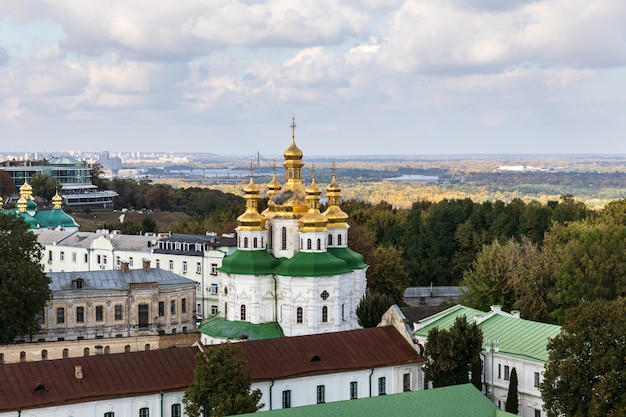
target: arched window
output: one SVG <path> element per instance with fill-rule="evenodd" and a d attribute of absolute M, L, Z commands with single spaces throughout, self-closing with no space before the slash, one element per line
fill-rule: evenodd
<path fill-rule="evenodd" d="M 323 323 L 327 323 L 328 321 L 328 308 L 327 306 L 323 306 L 322 309 L 322 321 Z"/>
<path fill-rule="evenodd" d="M 340 246 L 342 245 L 342 236 L 340 233 L 337 237 L 337 245 Z"/>
<path fill-rule="evenodd" d="M 104 351 L 105 354 L 110 354 L 110 346 L 105 346 Z"/>
<path fill-rule="evenodd" d="M 303 323 L 303 308 L 301 307 L 297 307 L 296 314 L 296 319 L 297 323 Z"/>
<path fill-rule="evenodd" d="M 332 234 L 329 234 L 328 237 L 328 245 L 331 246 L 332 246 L 333 243 Z"/>
<path fill-rule="evenodd" d="M 224 304 L 224 316 L 227 317 L 228 315 L 228 310 L 227 306 L 228 306 L 226 302 Z"/>
<path fill-rule="evenodd" d="M 311 239 L 307 239 L 307 250 L 311 250 L 312 248 L 312 244 Z"/>
<path fill-rule="evenodd" d="M 42 360 L 44 360 L 48 359 L 48 352 L 45 348 L 43 351 L 42 349 L 41 356 Z"/>
<path fill-rule="evenodd" d="M 84 356 L 86 357 L 90 355 L 90 351 L 88 347 L 85 347 L 84 350 Z"/>
<path fill-rule="evenodd" d="M 150 344 L 145 344 L 144 349 L 146 351 L 150 351 L 151 349 L 151 348 Z"/>
<path fill-rule="evenodd" d="M 244 304 L 243 303 L 240 307 L 240 320 L 245 321 L 246 319 L 246 305 Z"/>
<path fill-rule="evenodd" d="M 317 239 L 317 250 L 321 250 L 321 239 Z"/>
<path fill-rule="evenodd" d="M 131 350 L 131 349 L 130 345 L 125 345 L 124 351 L 125 353 L 129 353 Z"/>
<path fill-rule="evenodd" d="M 248 238 L 246 237 L 244 237 L 244 246 L 242 247 L 247 248 L 248 248 Z"/>
<path fill-rule="evenodd" d="M 258 238 L 256 237 L 254 237 L 253 242 L 253 248 L 257 248 L 258 246 Z"/>
<path fill-rule="evenodd" d="M 69 351 L 66 347 L 64 350 L 63 348 L 62 357 L 65 358 L 69 358 Z"/>
<path fill-rule="evenodd" d="M 171 416 L 174 417 L 180 417 L 182 416 L 181 409 L 181 404 L 177 404 L 172 404 L 171 409 Z"/>
<path fill-rule="evenodd" d="M 281 250 L 286 250 L 287 248 L 287 231 L 286 227 L 283 226 L 281 229 Z"/>

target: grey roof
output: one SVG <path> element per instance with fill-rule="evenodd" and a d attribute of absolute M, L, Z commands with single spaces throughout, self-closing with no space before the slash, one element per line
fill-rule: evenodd
<path fill-rule="evenodd" d="M 105 234 L 90 232 L 83 232 L 77 231 L 71 232 L 63 231 L 47 230 L 38 233 L 38 243 L 51 245 L 53 244 L 77 248 L 89 248 L 97 238 L 103 237 L 111 242 L 113 246 L 116 250 L 138 251 L 149 252 L 151 249 L 151 245 L 155 243 L 158 238 L 154 236 L 139 235 Z"/>
<path fill-rule="evenodd" d="M 89 271 L 79 272 L 52 272 L 45 274 L 51 279 L 50 288 L 53 292 L 66 291 L 84 291 L 85 289 L 112 290 L 127 290 L 131 283 L 149 283 L 156 282 L 158 286 L 183 285 L 196 285 L 195 281 L 181 276 L 169 271 L 163 270 L 159 268 L 153 268 L 149 271 L 142 269 L 134 269 L 124 272 L 120 269 L 116 270 Z M 72 283 L 79 278 L 83 280 L 83 289 L 75 289 Z"/>
<path fill-rule="evenodd" d="M 190 243 L 203 243 L 212 246 L 236 246 L 236 238 L 232 237 L 228 237 L 217 235 L 206 235 L 178 234 L 174 233 L 167 237 L 160 239 L 163 241 L 181 242 Z"/>
<path fill-rule="evenodd" d="M 462 294 L 461 287 L 451 286 L 426 286 L 424 287 L 410 287 L 406 288 L 404 293 L 404 297 L 460 297 Z"/>

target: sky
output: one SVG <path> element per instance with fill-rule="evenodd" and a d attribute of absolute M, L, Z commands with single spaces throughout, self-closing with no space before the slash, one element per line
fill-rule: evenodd
<path fill-rule="evenodd" d="M 208 152 L 223 155 L 281 155 L 290 143 L 292 117 L 296 120 L 295 143 L 308 155 L 585 154 L 626 154 L 626 1 L 620 0 L 214 0 L 0 0 L 0 152 L 29 151 L 119 151 Z"/>

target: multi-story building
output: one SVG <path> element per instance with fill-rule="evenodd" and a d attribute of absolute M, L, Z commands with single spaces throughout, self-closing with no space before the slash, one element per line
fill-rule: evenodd
<path fill-rule="evenodd" d="M 0 169 L 6 171 L 12 178 L 16 186 L 16 192 L 19 187 L 31 180 L 35 174 L 45 174 L 58 181 L 61 185 L 60 195 L 66 205 L 98 205 L 112 207 L 113 198 L 118 194 L 114 191 L 108 190 L 98 191 L 96 186 L 91 183 L 90 169 L 89 165 L 75 159 L 63 157 L 64 158 L 53 158 L 48 161 L 24 161 L 16 162 L 6 161 Z"/>
<path fill-rule="evenodd" d="M 286 174 L 284 187 L 274 177 L 268 185 L 268 208 L 261 214 L 258 210 L 260 189 L 251 178 L 245 189 L 246 210 L 238 219 L 236 251 L 223 259 L 219 272 L 220 317 L 202 325 L 203 340 L 210 343 L 229 337 L 223 331 L 233 327 L 223 322 L 245 324 L 248 328 L 240 334 L 246 337 L 256 332 L 253 327 L 276 322 L 284 335 L 291 336 L 347 330 L 358 328 L 356 308 L 365 293 L 367 265 L 363 261 L 363 257 L 348 247 L 348 215 L 339 208 L 341 189 L 334 176 L 327 188 L 328 208 L 324 213 L 320 213 L 320 199 L 322 191 L 313 178 L 306 188 L 302 181 L 303 153 L 296 145 L 293 133 L 291 144 L 284 153 Z"/>
<path fill-rule="evenodd" d="M 184 416 L 185 412 L 182 400 L 184 391 L 192 382 L 198 347 L 177 348 L 142 351 L 125 354 L 101 354 L 83 357 L 25 363 L 13 363 L 0 366 L 0 417 L 16 415 L 18 409 L 22 415 L 37 417 L 70 416 L 98 417 L 107 416 Z M 247 362 L 252 374 L 252 389 L 261 389 L 263 410 L 272 410 L 370 397 L 386 397 L 390 394 L 421 390 L 421 367 L 424 359 L 393 326 L 240 343 L 241 357 Z"/>
<path fill-rule="evenodd" d="M 482 353 L 483 369 L 482 378 L 486 395 L 500 408 L 504 408 L 508 392 L 511 372 L 515 367 L 518 378 L 519 415 L 526 417 L 541 417 L 546 415 L 539 388 L 549 356 L 547 349 L 548 341 L 560 332 L 560 326 L 521 319 L 518 311 L 507 313 L 501 310 L 500 306 L 492 306 L 489 313 L 457 305 L 446 310 L 415 323 L 415 335 L 420 343 L 425 344 L 426 354 L 428 354 L 427 336 L 431 328 L 447 329 L 453 325 L 457 317 L 463 316 L 470 322 L 476 323 L 483 333 L 485 340 Z"/>
<path fill-rule="evenodd" d="M 219 298 L 217 269 L 221 266 L 223 258 L 235 250 L 235 238 L 231 236 L 219 236 L 215 234 L 201 235 L 167 234 L 126 235 L 101 231 L 95 233 L 64 230 L 42 230 L 38 235 L 38 241 L 45 247 L 42 262 L 45 272 L 70 272 L 120 269 L 123 262 L 127 262 L 130 269 L 142 269 L 144 260 L 150 261 L 153 267 L 172 272 L 190 279 L 196 282 L 196 304 L 191 307 L 199 317 L 206 317 L 217 312 Z"/>
<path fill-rule="evenodd" d="M 150 262 L 145 260 L 141 269 L 129 269 L 126 263 L 122 263 L 121 269 L 74 272 L 62 272 L 48 273 L 52 297 L 39 316 L 40 330 L 29 341 L 56 341 L 115 338 L 183 333 L 194 331 L 196 321 L 194 311 L 196 289 L 196 282 L 160 268 L 151 268 Z"/>

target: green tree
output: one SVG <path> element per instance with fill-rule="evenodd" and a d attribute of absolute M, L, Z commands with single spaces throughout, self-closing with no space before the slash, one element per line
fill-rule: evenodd
<path fill-rule="evenodd" d="M 207 416 L 218 417 L 255 412 L 264 405 L 259 404 L 262 395 L 260 390 L 250 391 L 252 378 L 250 369 L 244 359 L 238 357 L 241 353 L 240 347 L 227 342 L 215 347 L 208 347 L 197 355 L 197 362 L 194 372 L 193 382 L 185 392 L 183 398 L 186 414 L 192 417 Z"/>
<path fill-rule="evenodd" d="M 12 178 L 8 172 L 4 170 L 0 170 L 0 196 L 6 201 L 7 198 L 15 192 L 15 184 Z"/>
<path fill-rule="evenodd" d="M 359 325 L 364 328 L 375 327 L 380 323 L 382 316 L 392 305 L 396 304 L 393 298 L 387 295 L 379 293 L 373 293 L 363 297 L 356 309 L 357 320 Z"/>
<path fill-rule="evenodd" d="M 409 278 L 403 266 L 402 251 L 393 246 L 378 246 L 374 253 L 374 265 L 368 279 L 368 287 L 370 291 L 385 294 L 392 298 L 395 304 L 401 305 L 405 304 L 403 298 L 404 292 L 409 282 Z"/>
<path fill-rule="evenodd" d="M 141 223 L 141 231 L 144 233 L 149 232 L 153 232 L 153 233 L 157 232 L 158 227 L 156 222 L 153 218 L 149 216 L 146 216 L 142 218 Z"/>
<path fill-rule="evenodd" d="M 22 218 L 12 215 L 0 214 L 0 343 L 12 342 L 17 335 L 32 335 L 39 330 L 39 326 L 37 317 L 51 297 L 48 278 L 43 271 L 40 261 L 42 254 L 42 248 L 35 235 L 31 232 Z"/>
<path fill-rule="evenodd" d="M 429 331 L 426 347 L 426 355 L 425 374 L 426 380 L 432 381 L 434 387 L 441 387 L 468 383 L 472 363 L 479 358 L 482 347 L 482 331 L 475 323 L 469 324 L 464 317 L 457 317 L 454 324 L 449 330 L 433 328 Z"/>
<path fill-rule="evenodd" d="M 51 201 L 52 197 L 59 191 L 61 187 L 59 181 L 51 177 L 47 174 L 39 173 L 35 173 L 31 179 L 30 184 L 33 191 L 33 195 L 43 198 L 47 201 Z"/>
<path fill-rule="evenodd" d="M 593 302 L 586 302 L 567 312 L 560 333 L 548 343 L 549 359 L 540 388 L 548 416 L 589 417 L 623 416 L 626 409 L 626 392 L 623 388 L 626 384 L 626 328 L 623 323 L 623 319 L 626 315 L 626 299 L 620 297 L 613 301 L 598 300 Z"/>
<path fill-rule="evenodd" d="M 505 406 L 505 411 L 514 414 L 518 414 L 519 410 L 518 389 L 518 379 L 517 375 L 516 368 L 512 368 L 510 376 L 509 387 L 507 395 Z"/>

